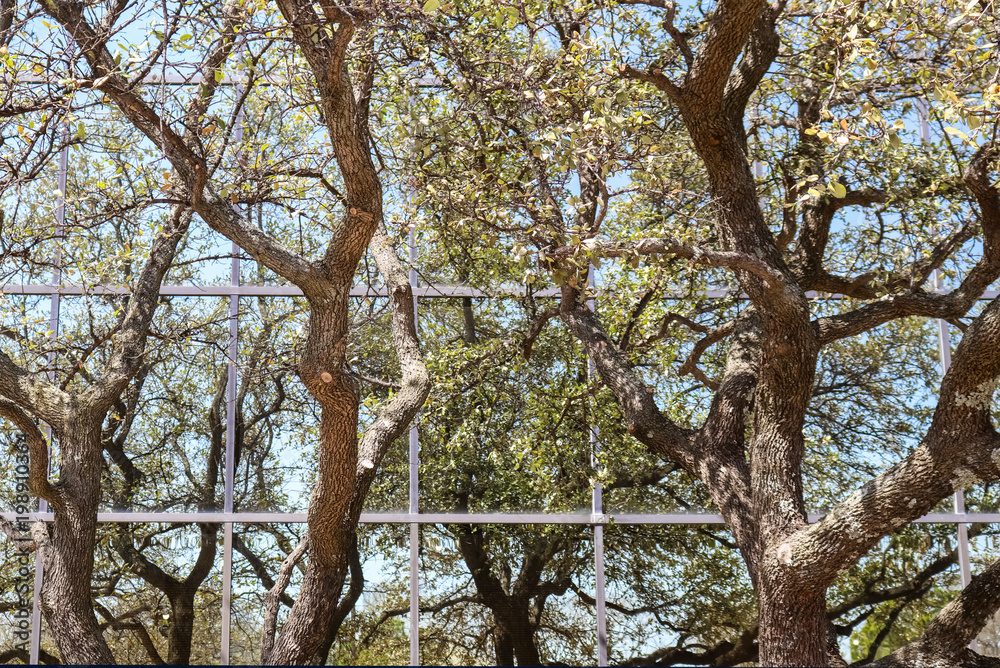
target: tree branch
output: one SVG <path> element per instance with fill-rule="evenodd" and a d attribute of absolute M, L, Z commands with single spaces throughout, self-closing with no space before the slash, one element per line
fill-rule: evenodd
<path fill-rule="evenodd" d="M 668 98 L 677 103 L 684 99 L 683 90 L 675 84 L 659 69 L 655 68 L 648 71 L 639 70 L 629 65 L 621 64 L 619 67 L 619 74 L 622 78 L 647 82 L 653 85 L 666 94 Z"/>
<path fill-rule="evenodd" d="M 39 498 L 44 499 L 52 505 L 54 509 L 61 509 L 64 505 L 64 501 L 60 493 L 49 481 L 49 450 L 48 445 L 42 433 L 28 415 L 17 405 L 7 399 L 0 399 L 0 415 L 14 424 L 25 436 L 29 451 L 29 486 L 32 493 Z"/>
<path fill-rule="evenodd" d="M 530 358 L 534 342 L 543 330 L 550 319 L 559 315 L 559 307 L 550 307 L 541 313 L 535 320 L 525 336 L 522 346 L 522 353 L 526 361 Z"/>
<path fill-rule="evenodd" d="M 764 0 L 719 0 L 708 26 L 704 40 L 688 72 L 684 87 L 684 92 L 697 98 L 699 104 L 713 110 L 720 109 L 732 69 L 761 13 L 768 6 Z"/>
<path fill-rule="evenodd" d="M 956 348 L 952 364 L 941 383 L 938 403 L 931 424 L 918 447 L 908 456 L 858 489 L 818 522 L 796 532 L 779 550 L 779 559 L 795 577 L 809 577 L 811 582 L 830 582 L 845 565 L 854 562 L 882 537 L 928 512 L 942 499 L 976 482 L 1000 479 L 1000 437 L 992 425 L 991 408 L 996 381 L 1000 374 L 1000 299 L 996 299 L 973 321 Z"/>
<path fill-rule="evenodd" d="M 584 242 L 579 247 L 597 256 L 617 258 L 644 255 L 672 255 L 690 260 L 692 264 L 697 264 L 743 270 L 758 277 L 774 289 L 781 290 L 786 286 L 786 280 L 783 274 L 762 261 L 744 253 L 733 251 L 720 251 L 682 244 L 670 238 L 649 238 L 633 242 L 603 242 L 593 239 Z M 552 251 L 546 255 L 556 260 L 569 257 L 576 253 L 579 248 L 572 246 L 563 246 Z"/>
<path fill-rule="evenodd" d="M 297 546 L 282 563 L 275 583 L 265 598 L 265 615 L 262 638 L 261 658 L 266 661 L 269 656 L 274 645 L 277 625 L 277 616 L 281 597 L 290 582 L 293 569 L 309 547 L 309 537 L 307 533 Z"/>
<path fill-rule="evenodd" d="M 379 408 L 377 416 L 361 437 L 359 443 L 354 494 L 348 517 L 352 524 L 358 521 L 367 494 L 389 445 L 404 432 L 415 418 L 430 391 L 430 378 L 420 350 L 414 312 L 414 302 L 409 279 L 389 241 L 387 233 L 380 225 L 372 238 L 371 251 L 379 271 L 389 289 L 394 349 L 402 371 L 401 388 L 392 399 Z"/>
<path fill-rule="evenodd" d="M 245 557 L 259 580 L 266 590 L 270 590 L 274 588 L 275 582 L 268 573 L 266 565 L 260 557 L 249 548 L 239 535 L 234 532 L 233 537 L 233 548 Z M 291 608 L 295 601 L 286 593 L 282 591 L 279 597 L 280 602 L 287 607 Z"/>
<path fill-rule="evenodd" d="M 883 660 L 875 662 L 874 666 L 917 665 L 927 665 L 929 657 L 956 665 L 967 665 L 963 659 L 968 651 L 967 647 L 1000 609 L 1000 560 L 996 560 L 981 573 L 974 577 L 955 599 L 940 610 L 918 639 L 897 650 Z M 1000 659 L 993 658 L 995 665 L 1000 666 Z M 976 665 L 983 665 L 977 660 Z"/>

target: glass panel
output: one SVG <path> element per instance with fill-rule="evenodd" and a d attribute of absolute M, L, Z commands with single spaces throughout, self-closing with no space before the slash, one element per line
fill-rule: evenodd
<path fill-rule="evenodd" d="M 861 336 L 835 342 L 825 347 L 820 356 L 813 398 L 808 410 L 805 434 L 807 450 L 804 466 L 806 507 L 812 512 L 824 512 L 851 493 L 854 489 L 904 457 L 918 444 L 929 425 L 940 383 L 936 322 L 925 319 L 911 318 L 888 323 Z M 847 310 L 848 304 L 817 304 L 816 310 Z"/>
<path fill-rule="evenodd" d="M 391 318 L 387 298 L 360 298 L 353 300 L 352 331 L 349 346 L 350 366 L 361 382 L 362 401 L 359 413 L 359 434 L 376 419 L 381 407 L 391 400 L 397 390 L 401 374 L 392 339 Z M 409 506 L 409 431 L 407 428 L 388 448 L 372 487 L 365 501 L 364 507 L 367 512 L 406 512 Z"/>
<path fill-rule="evenodd" d="M 699 481 L 693 478 L 679 466 L 663 462 L 660 458 L 645 451 L 645 447 L 633 439 L 627 444 L 620 442 L 616 445 L 626 445 L 633 454 L 625 460 L 617 455 L 625 449 L 616 447 L 614 454 L 602 449 L 610 447 L 605 439 L 608 431 L 601 430 L 602 461 L 607 463 L 607 481 L 603 488 L 604 510 L 608 513 L 648 514 L 689 513 L 718 513 L 708 494 L 707 488 Z"/>
<path fill-rule="evenodd" d="M 978 485 L 968 488 L 964 492 L 966 511 L 970 513 L 996 513 L 1000 512 L 1000 485 L 994 482 Z M 1000 522 L 1000 515 L 995 519 Z"/>
<path fill-rule="evenodd" d="M 218 664 L 220 660 L 221 626 L 221 593 L 222 535 L 221 524 L 134 524 L 102 524 L 99 529 L 99 543 L 94 576 L 95 609 L 99 622 L 107 625 L 105 637 L 118 663 L 144 664 L 167 663 Z M 141 566 L 148 576 L 140 577 L 133 573 Z M 168 597 L 168 589 L 175 595 L 172 602 Z"/>
<path fill-rule="evenodd" d="M 885 538 L 858 563 L 838 578 L 829 591 L 828 606 L 841 613 L 833 620 L 841 637 L 841 651 L 849 662 L 874 660 L 888 654 L 918 637 L 937 612 L 956 595 L 961 586 L 957 566 L 957 530 L 954 524 L 912 524 Z"/>
<path fill-rule="evenodd" d="M 246 96 L 243 111 L 243 138 L 238 147 L 254 164 L 248 169 L 238 167 L 226 173 L 237 161 L 230 158 L 221 162 L 223 172 L 217 180 L 233 184 L 231 193 L 250 203 L 242 210 L 252 223 L 281 241 L 286 247 L 310 260 L 320 260 L 330 239 L 331 222 L 343 216 L 344 207 L 335 193 L 344 192 L 335 164 L 331 160 L 329 139 L 324 125 L 312 112 L 293 101 L 295 94 L 283 86 L 274 84 L 281 79 L 292 82 L 298 74 L 288 69 L 297 65 L 282 58 L 277 63 L 261 53 L 261 69 L 269 70 L 270 84 L 254 86 Z M 241 282 L 246 285 L 288 285 L 287 280 L 249 258 L 241 264 Z"/>
<path fill-rule="evenodd" d="M 237 401 L 238 428 L 234 508 L 238 510 L 301 512 L 307 509 L 314 476 L 319 414 L 316 403 L 296 377 L 294 368 L 306 323 L 307 313 L 304 299 L 260 297 L 240 299 L 240 362 Z"/>
<path fill-rule="evenodd" d="M 605 557 L 607 588 L 609 663 L 642 665 L 672 652 L 689 652 L 695 655 L 723 650 L 726 643 L 735 643 L 743 632 L 751 628 L 755 617 L 755 598 L 745 568 L 728 532 L 722 525 L 682 526 L 612 525 L 605 528 Z M 752 660 L 754 656 L 738 656 L 730 665 Z"/>
<path fill-rule="evenodd" d="M 333 665 L 407 665 L 409 660 L 409 642 L 406 631 L 405 617 L 393 611 L 402 608 L 406 612 L 408 597 L 408 529 L 402 525 L 371 527 L 361 525 L 359 532 L 359 548 L 365 584 L 351 611 L 345 618 L 326 658 L 326 663 Z M 233 587 L 230 660 L 233 665 L 259 665 L 265 597 L 283 560 L 299 542 L 305 530 L 305 524 L 234 525 Z M 309 554 L 294 571 L 286 592 L 289 601 L 295 601 Z M 278 615 L 278 631 L 286 618 L 289 607 L 283 603 Z M 350 591 L 349 581 L 344 596 Z"/>
<path fill-rule="evenodd" d="M 163 297 L 157 311 L 152 335 L 147 348 L 148 366 L 127 389 L 120 405 L 111 411 L 105 429 L 105 447 L 110 483 L 104 485 L 103 508 L 110 510 L 191 511 L 221 509 L 226 416 L 225 397 L 229 337 L 226 300 L 218 298 Z M 90 367 L 99 369 L 99 354 Z"/>
<path fill-rule="evenodd" d="M 303 298 L 258 297 L 241 299 L 240 336 L 240 376 L 237 406 L 243 428 L 238 435 L 236 477 L 236 508 L 246 510 L 304 512 L 307 508 L 315 477 L 320 415 L 318 404 L 298 380 L 295 367 L 308 323 L 308 306 Z M 392 347 L 385 299 L 353 299 L 352 328 L 348 356 L 351 368 L 360 384 L 359 435 L 376 416 L 379 406 L 390 397 L 399 378 L 398 364 Z M 408 464 L 407 455 L 408 434 L 391 445 L 373 490 L 366 502 L 366 510 L 404 510 L 407 505 Z"/>
<path fill-rule="evenodd" d="M 231 284 L 233 246 L 231 241 L 210 229 L 199 217 L 192 220 L 187 235 L 178 249 L 177 257 L 163 281 L 165 287 L 178 285 L 195 286 L 222 286 Z"/>
<path fill-rule="evenodd" d="M 596 665 L 596 622 L 592 598 L 594 586 L 592 529 L 588 526 L 548 525 L 447 525 L 424 525 L 421 530 L 421 661 L 423 665 L 512 665 L 553 664 L 570 665 Z"/>
<path fill-rule="evenodd" d="M 420 511 L 499 512 L 537 511 L 552 512 L 589 512 L 592 467 L 589 421 L 592 412 L 586 360 L 560 323 L 552 321 L 535 342 L 529 361 L 525 361 L 520 336 L 534 320 L 536 304 L 512 300 L 495 301 L 426 299 L 420 303 L 421 334 L 435 389 L 425 408 L 420 427 Z"/>
<path fill-rule="evenodd" d="M 55 349 L 55 345 L 50 339 L 50 321 L 52 304 L 50 296 L 1 294 L 0 301 L 0 348 L 11 358 L 14 363 L 33 373 L 42 374 L 48 365 L 47 354 Z"/>
<path fill-rule="evenodd" d="M 627 349 L 634 362 L 635 371 L 663 414 L 683 427 L 696 428 L 703 424 L 711 404 L 712 392 L 709 387 L 723 379 L 730 338 L 726 338 L 696 356 L 696 347 L 710 331 L 733 321 L 742 306 L 733 299 L 708 299 L 700 297 L 670 298 L 672 294 L 688 294 L 694 286 L 668 285 L 661 269 L 642 265 L 631 269 L 624 263 L 620 266 L 605 265 L 609 297 L 598 296 L 595 302 L 596 309 L 612 341 Z M 717 512 L 704 487 L 676 465 L 651 452 L 627 430 L 622 411 L 610 390 L 601 387 L 595 396 L 595 419 L 600 431 L 605 511 L 615 513 L 682 513 L 701 514 Z M 689 361 L 696 362 L 697 373 L 679 375 L 681 368 Z"/>
<path fill-rule="evenodd" d="M 332 649 L 328 663 L 332 665 L 409 665 L 410 655 L 409 620 L 409 525 L 394 524 L 390 525 L 361 525 L 359 529 L 359 544 L 365 579 L 364 590 L 342 625 Z"/>

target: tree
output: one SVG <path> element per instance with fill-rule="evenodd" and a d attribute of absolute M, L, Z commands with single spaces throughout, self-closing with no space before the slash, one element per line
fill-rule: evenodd
<path fill-rule="evenodd" d="M 141 369 L 147 335 L 157 303 L 160 283 L 189 224 L 190 215 L 184 207 L 173 207 L 150 236 L 148 255 L 137 272 L 127 267 L 118 275 L 133 286 L 129 299 L 118 301 L 115 317 L 106 321 L 82 355 L 65 354 L 64 363 L 73 358 L 73 367 L 56 369 L 48 356 L 49 376 L 37 367 L 38 352 L 46 353 L 50 345 L 26 337 L 20 340 L 23 357 L 17 361 L 5 353 L 0 356 L 0 392 L 3 396 L 0 412 L 25 435 L 30 453 L 30 492 L 49 503 L 55 516 L 51 531 L 40 525 L 34 526 L 29 539 L 5 521 L 4 530 L 23 549 L 35 549 L 47 573 L 41 592 L 41 607 L 59 644 L 61 657 L 69 661 L 110 661 L 114 660 L 100 634 L 89 596 L 95 546 L 96 516 L 100 499 L 102 423 Z M 34 421 L 41 420 L 50 426 L 59 448 L 59 481 L 53 484 L 49 479 L 49 441 Z M 26 198 L 20 202 L 30 212 L 22 219 L 16 215 L 11 222 L 23 232 L 40 223 Z M 105 363 L 91 373 L 94 352 Z M 66 264 L 72 268 L 77 258 L 69 257 Z M 55 243 L 64 231 L 56 229 Z M 17 172 L 8 180 L 17 184 Z M 107 218 L 116 213 L 100 212 Z"/>
<path fill-rule="evenodd" d="M 3 343 L 11 352 L 0 372 L 4 414 L 30 439 L 34 489 L 58 499 L 45 474 L 46 443 L 29 415 L 53 425 L 66 488 L 51 537 L 36 529 L 33 543 L 8 526 L 16 544 L 50 554 L 45 609 L 63 661 L 111 661 L 105 629 L 122 657 L 156 656 L 164 646 L 145 629 L 172 603 L 173 657 L 214 623 L 188 614 L 211 590 L 215 527 L 205 526 L 183 558 L 200 584 L 170 597 L 189 571 L 152 568 L 172 527 L 123 527 L 99 561 L 104 589 L 90 584 L 104 450 L 110 459 L 106 497 L 127 506 L 152 489 L 149 507 L 212 507 L 222 435 L 220 357 L 194 371 L 178 352 L 151 316 L 165 272 L 186 273 L 201 220 L 255 260 L 260 280 L 288 281 L 304 293 L 304 335 L 286 331 L 278 310 L 258 303 L 262 335 L 253 341 L 234 428 L 245 504 L 278 503 L 272 437 L 294 428 L 318 443 L 307 534 L 280 525 L 235 541 L 247 573 L 269 590 L 258 625 L 263 662 L 299 663 L 336 657 L 376 637 L 400 641 L 396 600 L 362 601 L 364 547 L 355 526 L 376 475 L 430 391 L 407 280 L 393 249 L 400 223 L 418 226 L 428 281 L 472 285 L 497 298 L 523 280 L 523 299 L 427 308 L 421 329 L 438 388 L 422 427 L 427 449 L 453 464 L 422 477 L 427 500 L 443 508 L 587 505 L 591 479 L 604 483 L 608 509 L 713 510 L 727 526 L 661 530 L 607 528 L 609 573 L 622 663 L 843 665 L 841 637 L 860 643 L 850 658 L 880 665 L 996 665 L 965 647 L 996 612 L 998 563 L 986 566 L 960 594 L 948 572 L 958 559 L 948 528 L 911 525 L 959 489 L 994 495 L 1000 447 L 990 408 L 1000 365 L 1000 304 L 979 302 L 1000 275 L 995 46 L 994 5 L 944 3 L 933 18 L 907 4 L 719 2 L 682 8 L 663 0 L 311 4 L 137 7 L 52 0 L 37 8 L 2 3 L 3 72 L 48 74 L 3 92 L 5 275 L 41 279 L 58 245 L 91 285 L 133 281 L 128 296 L 85 294 L 78 336 L 50 341 L 42 305 L 20 297 Z M 435 656 L 526 662 L 588 658 L 590 638 L 572 628 L 596 602 L 589 592 L 584 529 L 500 529 L 458 522 L 423 531 L 455 547 L 424 556 L 467 579 L 427 603 Z M 111 157 L 113 175 L 96 170 L 69 223 L 82 245 L 66 244 L 47 218 L 56 184 L 55 151 L 68 142 Z M 370 331 L 348 297 L 368 251 L 386 287 L 387 318 L 373 317 Z M 958 343 L 943 381 L 930 354 L 934 318 L 947 320 Z M 199 75 L 182 86 L 141 85 L 148 74 L 186 57 Z M 69 38 L 51 59 L 33 49 L 30 38 L 62 39 L 41 22 L 55 21 Z M 160 584 L 132 597 L 122 560 Z M 83 580 L 57 609 L 52 587 L 71 570 Z M 655 643 L 637 641 L 630 618 L 665 630 Z M 138 145 L 158 167 L 135 167 L 123 151 Z M 147 255 L 135 228 L 160 225 Z M 600 456 L 591 461 L 589 426 L 600 425 Z M 916 130 L 921 113 L 938 127 L 927 141 Z M 143 398 L 151 380 L 163 382 L 165 400 Z M 156 447 L 143 449 L 128 440 L 144 429 Z M 194 411 L 185 396 L 209 397 Z M 151 26 L 137 45 L 134 25 Z M 294 211 L 293 221 L 262 213 Z"/>
<path fill-rule="evenodd" d="M 962 68 L 982 57 L 958 46 L 996 20 L 991 6 L 948 6 L 942 17 L 909 33 L 900 25 L 897 5 L 873 16 L 851 3 L 822 10 L 800 5 L 723 2 L 695 9 L 680 23 L 673 3 L 641 1 L 568 8 L 521 3 L 505 8 L 456 6 L 430 19 L 423 38 L 441 55 L 426 62 L 447 85 L 442 118 L 434 124 L 424 167 L 429 194 L 481 189 L 487 197 L 434 199 L 433 211 L 528 247 L 542 286 L 550 280 L 561 287 L 560 306 L 543 314 L 566 322 L 620 406 L 629 434 L 700 481 L 728 524 L 757 594 L 760 659 L 766 665 L 824 665 L 843 661 L 831 640 L 826 593 L 838 575 L 888 535 L 970 484 L 997 479 L 997 439 L 990 414 L 996 349 L 996 302 L 977 313 L 973 305 L 1000 273 L 995 238 L 1000 202 L 991 174 L 997 160 L 994 68 L 977 77 Z M 915 316 L 943 318 L 961 324 L 962 336 L 917 447 L 834 505 L 820 522 L 808 523 L 805 504 L 806 419 L 815 393 L 817 366 L 824 350 L 897 320 Z M 708 414 L 681 418 L 658 401 L 659 388 L 629 344 L 649 303 L 668 289 L 684 293 L 731 278 L 746 301 L 729 320 L 709 328 L 681 314 L 662 321 L 661 337 L 678 321 L 706 334 L 678 370 L 697 376 L 712 392 Z M 986 600 L 999 566 L 991 566 L 938 615 L 919 638 L 882 661 L 909 664 L 991 663 L 964 648 L 997 608 Z M 588 307 L 587 268 L 609 258 L 664 267 L 629 317 L 605 306 L 600 314 Z M 941 100 L 931 113 L 969 129 L 948 126 L 937 143 L 910 143 L 905 118 L 930 90 Z M 697 368 L 702 351 L 724 340 L 729 345 L 722 380 L 713 381 Z M 590 98 L 568 73 L 592 60 L 606 65 L 603 73 L 590 68 Z M 490 23 L 507 27 L 513 37 L 492 52 L 484 32 Z M 937 269 L 955 276 L 955 286 L 939 294 L 928 284 Z M 813 303 L 809 291 L 846 296 L 840 307 Z M 705 270 L 688 284 L 673 257 Z M 768 167 L 768 178 L 755 178 L 754 159 Z M 459 33 L 445 28 L 454 21 L 468 27 Z M 664 362 L 684 361 L 677 349 Z M 669 142 L 675 152 L 656 155 Z"/>
<path fill-rule="evenodd" d="M 404 431 L 427 395 L 427 377 L 416 341 L 409 284 L 383 229 L 383 193 L 372 159 L 368 125 L 371 79 L 365 73 L 374 63 L 375 53 L 362 49 L 353 72 L 348 51 L 353 35 L 377 16 L 370 10 L 325 5 L 319 15 L 311 3 L 280 2 L 277 7 L 287 25 L 274 26 L 291 38 L 311 74 L 324 124 L 339 172 L 344 210 L 340 221 L 331 223 L 329 240 L 319 259 L 314 261 L 285 247 L 234 209 L 219 184 L 211 182 L 210 164 L 199 137 L 213 124 L 208 115 L 210 99 L 241 30 L 250 17 L 240 3 L 230 3 L 220 8 L 219 29 L 201 64 L 202 90 L 184 115 L 184 130 L 175 131 L 172 123 L 136 90 L 107 45 L 125 4 L 111 4 L 101 18 L 93 22 L 79 3 L 47 3 L 44 10 L 70 34 L 92 76 L 87 84 L 104 95 L 130 123 L 161 149 L 173 168 L 171 195 L 270 269 L 301 288 L 310 307 L 309 331 L 296 366 L 299 377 L 321 408 L 317 478 L 310 505 L 308 569 L 298 597 L 279 635 L 264 640 L 263 659 L 266 663 L 299 663 L 312 659 L 325 640 L 347 573 L 357 520 L 365 496 L 388 444 Z M 394 315 L 394 343 L 403 373 L 402 387 L 358 442 L 358 387 L 345 367 L 350 288 L 359 262 L 374 238 L 372 254 L 389 289 Z M 270 620 L 263 631 L 268 635 L 275 633 Z M 299 558 L 307 545 L 305 540 L 295 554 Z"/>

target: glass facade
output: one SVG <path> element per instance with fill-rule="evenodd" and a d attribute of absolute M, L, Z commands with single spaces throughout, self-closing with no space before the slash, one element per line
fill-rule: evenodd
<path fill-rule="evenodd" d="M 670 637 L 669 624 L 648 635 L 657 613 L 636 599 L 637 582 L 622 573 L 669 572 L 655 584 L 660 601 L 682 600 L 721 587 L 753 598 L 741 563 L 722 564 L 725 574 L 709 582 L 699 581 L 699 544 L 728 540 L 723 520 L 708 504 L 670 495 L 671 485 L 688 485 L 684 472 L 655 461 L 644 462 L 658 477 L 655 491 L 600 484 L 602 426 L 584 412 L 552 428 L 553 456 L 543 463 L 519 458 L 516 448 L 494 448 L 491 439 L 515 442 L 538 432 L 524 427 L 533 418 L 518 402 L 531 385 L 492 385 L 492 401 L 505 404 L 503 415 L 483 416 L 481 434 L 450 433 L 447 417 L 423 415 L 386 459 L 361 521 L 362 565 L 369 583 L 358 604 L 360 610 L 375 610 L 383 601 L 408 597 L 405 625 L 386 634 L 379 662 L 420 665 L 425 647 L 461 663 L 493 662 L 492 650 L 472 638 L 464 644 L 420 623 L 433 602 L 467 594 L 458 585 L 461 562 L 484 536 L 509 548 L 513 573 L 528 573 L 530 556 L 540 550 L 558 555 L 537 578 L 558 583 L 560 571 L 586 575 L 577 597 L 555 597 L 541 613 L 582 630 L 574 636 L 542 633 L 538 641 L 571 662 L 604 665 L 656 648 L 655 632 Z M 277 356 L 304 321 L 305 306 L 299 290 L 262 271 L 234 245 L 215 239 L 216 256 L 182 265 L 161 288 L 160 318 L 207 323 L 197 337 L 162 347 L 155 372 L 142 386 L 145 421 L 132 427 L 148 440 L 128 443 L 130 456 L 144 472 L 140 480 L 107 484 L 99 522 L 108 564 L 117 559 L 110 547 L 116 540 L 143 541 L 167 577 L 184 580 L 202 552 L 213 561 L 202 582 L 215 582 L 197 602 L 198 644 L 192 654 L 192 663 L 253 663 L 260 660 L 260 630 L 265 583 L 260 562 L 279 563 L 303 533 L 312 482 L 316 416 Z M 58 243 L 50 276 L 17 275 L 0 286 L 12 320 L 46 321 L 49 338 L 64 336 L 108 307 L 86 298 L 127 292 L 116 284 L 80 286 L 63 274 Z M 995 495 L 977 491 L 969 500 L 959 491 L 949 506 L 917 522 L 950 534 L 958 551 L 961 584 L 966 586 L 976 566 L 971 559 L 996 538 L 970 538 L 970 524 L 1000 522 Z M 478 289 L 454 285 L 428 285 L 418 279 L 419 249 L 412 228 L 408 238 L 415 316 L 426 331 L 485 297 Z M 17 466 L 0 473 L 4 516 L 13 521 L 52 520 L 46 503 L 23 502 L 16 496 Z M 3 613 L 16 634 L 28 634 L 32 664 L 53 649 L 36 604 L 26 624 L 14 609 Z M 20 558 L 10 590 L 37 594 L 43 572 L 4 541 L 2 558 L 9 564 Z M 386 316 L 380 286 L 359 284 L 352 293 L 360 305 L 357 332 Z M 57 173 L 56 240 L 62 233 L 67 192 L 71 185 L 68 148 L 63 148 Z M 676 563 L 641 563 L 642 545 L 654 541 L 678 546 Z M 224 474 L 221 498 L 206 481 L 205 462 L 221 456 Z M 485 608 L 476 615 L 467 608 L 454 611 L 456 625 L 471 629 L 488 625 Z M 951 347 L 949 327 L 942 321 L 936 332 L 939 360 L 947 369 Z M 121 605 L 145 586 L 138 577 L 115 581 Z M 130 637 L 123 660 L 146 661 L 141 637 Z M 135 630 L 111 611 L 99 612 L 115 634 Z M 277 394 L 285 404 L 280 415 L 268 415 L 267 407 Z M 483 482 L 507 476 L 502 494 Z M 984 630 L 984 642 L 996 643 L 996 628 Z M 221 525 L 219 532 L 198 531 L 199 525 Z M 95 586 L 114 575 L 96 571 Z M 186 420 L 192 415 L 209 415 L 208 423 Z M 555 291 L 539 291 L 535 298 L 555 297 Z M 465 461 L 474 445 L 476 461 Z M 50 349 L 49 364 L 60 363 Z"/>

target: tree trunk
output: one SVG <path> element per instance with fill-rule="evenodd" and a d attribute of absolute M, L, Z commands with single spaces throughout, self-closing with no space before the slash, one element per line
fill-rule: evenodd
<path fill-rule="evenodd" d="M 777 562 L 770 563 L 760 571 L 760 584 L 758 595 L 759 634 L 758 640 L 761 665 L 788 666 L 830 666 L 830 657 L 826 640 L 829 627 L 826 604 L 825 589 L 814 589 L 794 580 L 780 562 L 780 555 Z"/>
<path fill-rule="evenodd" d="M 517 665 L 522 666 L 535 666 L 540 665 L 540 656 L 534 640 L 534 630 L 529 620 L 529 607 L 527 598 L 519 597 L 509 601 L 507 618 L 500 621 L 503 626 L 507 628 L 507 633 L 512 642 Z"/>
<path fill-rule="evenodd" d="M 62 662 L 69 664 L 114 664 L 114 658 L 104 638 L 93 609 L 91 591 L 96 538 L 97 515 L 101 486 L 101 420 L 77 415 L 77 420 L 66 420 L 66 427 L 58 434 L 61 451 L 59 488 L 64 507 L 54 513 L 51 541 L 39 549 L 44 565 L 44 576 L 40 594 L 40 606 L 51 633 L 56 642 Z M 39 526 L 32 534 L 45 542 L 44 529 Z"/>
<path fill-rule="evenodd" d="M 317 654 L 327 638 L 332 619 L 337 607 L 346 572 L 346 558 L 339 563 L 331 563 L 329 559 L 317 559 L 314 552 L 309 560 L 301 590 L 276 640 L 272 650 L 267 657 L 261 657 L 264 665 L 305 665 Z"/>
<path fill-rule="evenodd" d="M 194 599 L 198 588 L 189 589 L 185 588 L 170 597 L 171 611 L 171 616 L 168 634 L 168 652 L 166 663 L 170 665 L 190 665 L 194 620 L 195 620 Z"/>
<path fill-rule="evenodd" d="M 335 304 L 333 310 L 312 305 L 309 337 L 300 368 L 303 381 L 322 406 L 317 480 L 309 503 L 308 526 L 310 543 L 308 565 L 299 595 L 268 656 L 261 657 L 265 664 L 305 664 L 317 655 L 328 635 L 346 577 L 354 529 L 347 520 L 348 510 L 355 491 L 355 474 L 358 463 L 357 446 L 358 394 L 353 382 L 343 371 L 341 365 L 346 344 L 347 324 L 347 305 L 346 298 L 329 300 Z"/>
<path fill-rule="evenodd" d="M 327 635 L 314 659 L 313 663 L 317 665 L 326 665 L 328 661 L 330 652 L 342 625 L 346 618 L 354 608 L 364 589 L 364 575 L 358 547 L 358 538 L 356 532 L 352 535 L 352 545 L 349 556 L 350 583 L 347 594 L 341 599 L 333 616 Z"/>
<path fill-rule="evenodd" d="M 514 651 L 511 637 L 507 631 L 498 624 L 495 633 L 495 644 L 496 666 L 510 666 L 514 665 Z"/>

